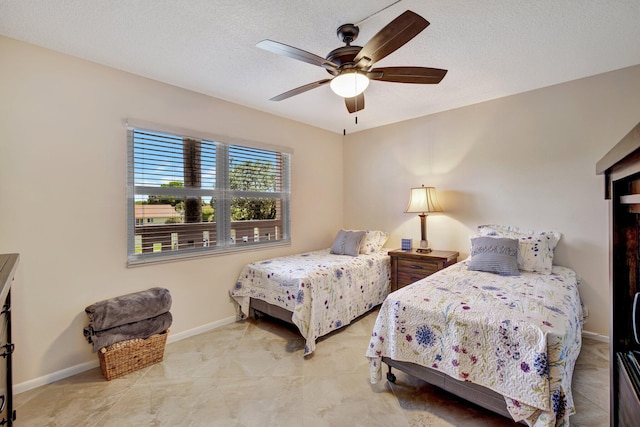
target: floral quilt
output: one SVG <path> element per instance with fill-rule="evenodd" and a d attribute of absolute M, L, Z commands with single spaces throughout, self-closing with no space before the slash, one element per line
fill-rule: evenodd
<path fill-rule="evenodd" d="M 246 318 L 249 313 L 250 298 L 255 298 L 280 307 L 292 312 L 292 321 L 299 329 L 306 342 L 304 355 L 310 354 L 315 350 L 316 339 L 349 323 L 356 318 L 382 303 L 388 294 L 390 287 L 390 262 L 386 249 L 370 254 L 361 254 L 355 257 L 331 254 L 328 248 L 318 251 L 282 257 L 251 263 L 245 266 L 230 294 L 237 304 L 239 318 Z"/>
<path fill-rule="evenodd" d="M 440 371 L 456 379 L 479 384 L 505 396 L 508 410 L 515 421 L 524 420 L 529 426 L 569 426 L 569 418 L 575 411 L 571 390 L 572 372 L 581 347 L 581 336 L 584 314 L 578 291 L 578 278 L 572 270 L 554 265 L 551 274 L 521 272 L 521 276 L 500 276 L 495 274 L 468 270 L 465 263 L 461 262 L 390 294 L 380 309 L 367 352 L 371 365 L 371 381 L 375 383 L 381 379 L 381 357 L 413 363 Z"/>

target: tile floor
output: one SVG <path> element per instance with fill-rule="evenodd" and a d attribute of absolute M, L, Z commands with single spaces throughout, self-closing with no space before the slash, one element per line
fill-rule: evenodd
<path fill-rule="evenodd" d="M 167 345 L 163 362 L 111 381 L 106 381 L 98 368 L 20 394 L 15 397 L 18 426 L 314 426 L 514 426 L 508 419 L 488 412 L 396 370 L 397 382 L 393 384 L 383 381 L 375 385 L 369 384 L 369 366 L 364 354 L 377 312 L 375 311 L 339 331 L 320 340 L 315 354 L 306 360 L 302 357 L 304 342 L 295 329 L 271 320 L 254 320 L 228 325 L 209 332 Z M 573 390 L 578 413 L 571 417 L 571 424 L 577 426 L 604 426 L 609 424 L 608 344 L 586 338 L 574 373 Z"/>

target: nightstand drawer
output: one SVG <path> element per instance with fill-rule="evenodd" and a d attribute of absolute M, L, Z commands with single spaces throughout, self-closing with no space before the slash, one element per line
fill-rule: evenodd
<path fill-rule="evenodd" d="M 406 274 L 398 273 L 397 280 L 397 288 L 402 287 L 413 283 L 424 278 L 427 276 L 416 274 Z"/>
<path fill-rule="evenodd" d="M 439 265 L 437 261 L 430 261 L 407 259 L 398 259 L 398 273 L 401 274 L 421 275 L 424 277 L 433 273 L 439 270 Z"/>
<path fill-rule="evenodd" d="M 434 273 L 439 270 L 439 266 L 437 262 L 422 261 L 416 260 L 407 260 L 399 259 L 398 261 L 397 280 L 398 286 L 401 287 L 415 282 Z"/>

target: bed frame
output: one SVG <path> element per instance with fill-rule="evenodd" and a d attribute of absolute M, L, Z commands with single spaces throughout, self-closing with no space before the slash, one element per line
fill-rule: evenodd
<path fill-rule="evenodd" d="M 466 400 L 510 419 L 512 418 L 508 411 L 504 396 L 494 391 L 482 386 L 468 382 L 457 380 L 441 372 L 422 366 L 413 363 L 393 360 L 387 357 L 382 357 L 382 361 L 389 366 L 387 378 L 391 383 L 395 383 L 396 377 L 391 371 L 392 367 L 397 369 Z"/>
<path fill-rule="evenodd" d="M 433 369 L 408 362 L 398 361 L 386 357 L 382 357 L 382 361 L 388 366 L 387 380 L 392 383 L 396 383 L 396 377 L 392 372 L 392 367 L 397 369 L 466 400 L 511 419 L 504 398 L 501 394 L 482 386 L 468 382 L 457 380 L 443 373 Z"/>
<path fill-rule="evenodd" d="M 292 312 L 278 306 L 270 304 L 262 300 L 250 298 L 249 315 L 255 319 L 258 319 L 258 312 L 266 315 L 283 321 L 290 324 L 295 325 L 292 321 Z"/>

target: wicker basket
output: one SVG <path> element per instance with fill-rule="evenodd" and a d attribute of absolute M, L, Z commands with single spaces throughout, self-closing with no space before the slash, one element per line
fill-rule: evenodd
<path fill-rule="evenodd" d="M 100 362 L 100 366 L 104 377 L 108 380 L 114 379 L 143 368 L 162 361 L 167 337 L 169 331 L 168 329 L 162 333 L 154 335 L 146 339 L 135 339 L 123 341 L 101 348 L 98 353 Z"/>

